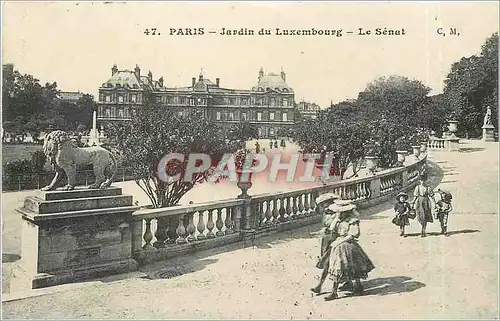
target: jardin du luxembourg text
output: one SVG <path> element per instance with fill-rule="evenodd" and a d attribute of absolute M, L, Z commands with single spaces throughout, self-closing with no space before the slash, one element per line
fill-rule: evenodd
<path fill-rule="evenodd" d="M 223 27 L 219 29 L 195 28 L 169 28 L 165 31 L 158 28 L 145 28 L 144 34 L 150 36 L 168 35 L 169 36 L 205 36 L 210 35 L 229 36 L 285 36 L 289 37 L 308 36 L 342 37 L 346 35 L 353 36 L 363 36 L 367 37 L 372 36 L 391 36 L 395 37 L 409 35 L 408 31 L 403 27 L 395 27 L 397 28 L 386 27 L 368 28 L 360 27 L 353 29 L 331 28 L 333 29 L 317 28 L 288 29 L 282 28 L 229 28 Z M 443 28 L 445 27 L 437 27 L 433 32 L 437 35 L 443 37 L 447 35 L 452 36 L 460 36 L 460 31 L 455 27 Z"/>

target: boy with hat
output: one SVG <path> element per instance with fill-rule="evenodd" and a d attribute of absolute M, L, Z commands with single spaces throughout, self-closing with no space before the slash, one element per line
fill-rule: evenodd
<path fill-rule="evenodd" d="M 438 193 L 440 194 L 440 200 L 436 202 L 436 217 L 439 221 L 441 226 L 441 233 L 446 236 L 450 236 L 447 232 L 447 230 L 448 216 L 452 209 L 451 201 L 452 197 L 450 193 L 442 191 L 443 190 L 438 189 Z"/>
<path fill-rule="evenodd" d="M 409 213 L 411 209 L 411 205 L 407 202 L 408 196 L 405 192 L 400 192 L 396 197 L 397 202 L 394 207 L 395 215 L 396 216 L 392 219 L 392 223 L 400 227 L 401 233 L 399 235 L 405 237 L 405 226 L 410 225 L 409 218 Z"/>

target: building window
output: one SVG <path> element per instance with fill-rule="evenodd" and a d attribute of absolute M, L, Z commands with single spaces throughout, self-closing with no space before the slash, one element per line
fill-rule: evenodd
<path fill-rule="evenodd" d="M 257 119 L 258 121 L 262 121 L 262 114 L 263 113 L 259 112 L 257 114 Z"/>
<path fill-rule="evenodd" d="M 283 106 L 287 107 L 288 105 L 288 100 L 287 99 L 283 99 Z"/>
<path fill-rule="evenodd" d="M 216 112 L 216 120 L 221 120 L 221 112 Z"/>
<path fill-rule="evenodd" d="M 111 102 L 111 95 L 106 95 L 105 98 L 105 102 Z"/>
<path fill-rule="evenodd" d="M 124 118 L 124 113 L 123 109 L 118 109 L 118 117 L 120 118 Z"/>
<path fill-rule="evenodd" d="M 229 120 L 232 120 L 230 121 L 234 120 L 234 114 L 235 113 L 231 112 L 229 114 Z"/>
<path fill-rule="evenodd" d="M 275 129 L 271 128 L 269 130 L 269 135 L 272 136 L 274 135 L 274 130 Z"/>
<path fill-rule="evenodd" d="M 246 112 L 242 112 L 241 115 L 241 120 L 246 121 L 247 119 L 247 113 Z"/>
<path fill-rule="evenodd" d="M 137 99 L 137 97 L 134 93 L 132 96 L 131 94 L 131 102 L 134 102 L 135 103 Z"/>
<path fill-rule="evenodd" d="M 270 120 L 275 120 L 275 116 L 274 112 L 270 112 L 269 117 Z"/>
<path fill-rule="evenodd" d="M 282 121 L 287 121 L 287 113 L 283 113 L 282 116 Z"/>
<path fill-rule="evenodd" d="M 123 96 L 121 95 L 118 96 L 118 101 L 119 103 L 123 103 L 124 99 L 123 101 Z"/>
<path fill-rule="evenodd" d="M 270 103 L 271 106 L 275 106 L 275 99 L 273 98 L 271 98 Z"/>
<path fill-rule="evenodd" d="M 107 117 L 111 117 L 111 112 L 110 108 L 106 108 L 105 111 L 105 116 Z"/>
<path fill-rule="evenodd" d="M 179 103 L 181 104 L 185 104 L 186 102 L 186 97 L 179 97 Z"/>

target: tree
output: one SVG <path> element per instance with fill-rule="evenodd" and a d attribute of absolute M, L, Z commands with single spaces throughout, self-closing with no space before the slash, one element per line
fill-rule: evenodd
<path fill-rule="evenodd" d="M 242 137 L 247 138 L 250 132 L 246 130 L 235 131 L 204 118 L 202 114 L 194 110 L 189 115 L 179 116 L 166 107 L 157 105 L 148 92 L 145 96 L 145 104 L 138 110 L 136 115 L 131 122 L 119 125 L 111 125 L 109 132 L 110 144 L 115 144 L 120 149 L 136 177 L 136 183 L 148 196 L 153 207 L 158 208 L 176 205 L 184 195 L 196 185 L 206 180 L 212 171 L 208 170 L 194 174 L 191 180 L 185 180 L 184 175 L 186 171 L 187 159 L 190 154 L 197 153 L 207 154 L 211 156 L 212 166 L 216 165 L 224 154 L 235 152 L 241 147 Z M 157 167 L 162 157 L 172 153 L 178 153 L 186 156 L 184 161 L 170 161 L 165 168 L 169 176 L 180 174 L 179 179 L 166 182 L 161 180 L 157 172 Z M 245 124 L 242 128 L 248 128 Z"/>
<path fill-rule="evenodd" d="M 445 86 L 444 90 L 445 102 L 450 110 L 452 110 L 451 116 L 459 121 L 458 127 L 459 133 L 468 135 L 477 136 L 481 135 L 483 122 L 483 118 L 489 105 L 492 110 L 492 114 L 496 115 L 498 111 L 498 33 L 495 33 L 485 41 L 479 55 L 474 55 L 470 57 L 463 57 L 460 61 L 456 62 L 451 66 L 451 70 L 445 81 Z M 498 119 L 494 116 L 491 121 L 498 131 Z"/>
<path fill-rule="evenodd" d="M 351 177 L 344 177 L 349 167 L 353 169 L 353 177 L 359 170 L 359 166 L 363 157 L 363 147 L 365 139 L 365 130 L 362 123 L 355 120 L 356 114 L 355 106 L 347 102 L 344 106 L 337 105 L 319 113 L 317 119 L 307 119 L 294 128 L 292 135 L 293 140 L 300 146 L 303 153 L 320 153 L 324 150 L 334 157 L 334 161 L 337 173 L 342 179 Z"/>

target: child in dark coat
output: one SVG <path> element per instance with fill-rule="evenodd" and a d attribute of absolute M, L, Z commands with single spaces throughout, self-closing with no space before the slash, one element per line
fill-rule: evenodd
<path fill-rule="evenodd" d="M 392 219 L 392 223 L 400 227 L 400 232 L 401 230 L 400 236 L 405 237 L 405 226 L 410 225 L 409 219 L 409 215 L 411 208 L 410 204 L 407 202 L 408 198 L 407 194 L 401 191 L 396 197 L 397 201 L 394 207 L 395 215 L 396 216 Z"/>
<path fill-rule="evenodd" d="M 447 232 L 448 218 L 449 213 L 453 210 L 451 202 L 452 197 L 450 193 L 445 192 L 438 189 L 438 193 L 440 194 L 441 199 L 437 202 L 436 203 L 436 217 L 439 221 L 441 226 L 441 233 L 446 236 L 450 236 Z"/>

